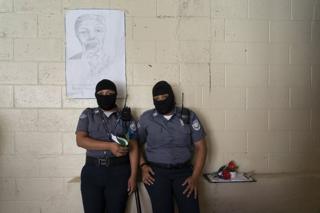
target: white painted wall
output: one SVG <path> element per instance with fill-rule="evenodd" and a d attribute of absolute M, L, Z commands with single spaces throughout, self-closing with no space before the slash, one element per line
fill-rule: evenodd
<path fill-rule="evenodd" d="M 0 213 L 82 212 L 78 183 L 68 183 L 71 179 L 79 175 L 84 159 L 84 151 L 76 146 L 74 133 L 79 113 L 86 107 L 95 105 L 95 100 L 71 100 L 65 94 L 64 53 L 64 9 L 89 8 L 109 8 L 126 10 L 126 26 L 127 72 L 129 97 L 128 102 L 137 117 L 144 110 L 152 107 L 151 90 L 154 83 L 164 78 L 174 86 L 179 105 L 181 90 L 185 93 L 185 105 L 197 112 L 206 128 L 209 152 L 205 171 L 210 172 L 232 159 L 238 163 L 242 171 L 254 170 L 259 173 L 269 173 L 319 171 L 320 137 L 319 131 L 320 125 L 319 95 L 320 91 L 320 0 L 89 0 L 0 0 Z M 217 186 L 211 184 L 202 188 L 203 198 L 201 205 L 203 212 L 222 212 L 228 204 L 239 210 L 228 212 L 248 212 L 241 203 L 229 201 L 231 187 L 247 189 L 244 185 Z M 270 183 L 262 181 L 249 188 L 255 193 L 269 189 Z M 272 184 L 279 184 L 274 190 L 281 192 L 282 180 L 276 178 Z M 248 201 L 259 202 L 265 197 L 253 196 Z M 144 204 L 150 207 L 145 192 L 142 196 Z M 284 194 L 274 192 L 273 197 L 280 199 Z"/>

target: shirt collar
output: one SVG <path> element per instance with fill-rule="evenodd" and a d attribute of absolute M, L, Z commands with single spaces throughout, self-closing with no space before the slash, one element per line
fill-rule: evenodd
<path fill-rule="evenodd" d="M 116 115 L 118 118 L 120 116 L 120 112 L 118 111 L 118 107 L 117 107 L 112 110 L 110 111 L 112 111 L 109 117 L 114 116 L 112 115 Z M 98 109 L 104 114 L 104 110 L 99 107 Z"/>
<path fill-rule="evenodd" d="M 153 111 L 153 115 L 152 113 L 153 117 L 157 117 L 159 115 L 163 115 L 160 113 L 155 109 Z M 177 113 L 177 108 L 176 105 L 172 111 L 172 116 L 175 116 Z"/>

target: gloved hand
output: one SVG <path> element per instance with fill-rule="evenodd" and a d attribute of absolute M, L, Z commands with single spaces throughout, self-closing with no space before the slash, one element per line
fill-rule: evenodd
<path fill-rule="evenodd" d="M 124 121 L 131 121 L 132 118 L 131 111 L 130 107 L 127 107 L 127 106 L 123 108 L 121 112 L 121 119 Z"/>

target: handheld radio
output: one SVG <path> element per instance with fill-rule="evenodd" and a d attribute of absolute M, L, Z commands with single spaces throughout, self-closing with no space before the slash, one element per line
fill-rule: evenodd
<path fill-rule="evenodd" d="M 121 111 L 121 119 L 124 121 L 131 121 L 132 118 L 131 111 L 130 107 L 127 107 L 126 104 L 128 95 L 126 95 L 125 100 L 124 106 L 122 110 Z"/>

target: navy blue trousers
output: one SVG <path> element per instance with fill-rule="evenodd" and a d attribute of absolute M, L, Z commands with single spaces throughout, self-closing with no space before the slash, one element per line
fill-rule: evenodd
<path fill-rule="evenodd" d="M 176 202 L 180 213 L 200 213 L 198 198 L 195 200 L 193 192 L 189 198 L 183 194 L 186 186 L 181 186 L 188 176 L 189 178 L 192 174 L 192 166 L 180 169 L 168 169 L 158 168 L 154 167 L 152 168 L 155 173 L 155 181 L 153 185 L 149 186 L 145 184 L 145 186 L 149 194 L 151 201 L 152 205 L 153 213 L 174 213 L 174 199 Z"/>
<path fill-rule="evenodd" d="M 86 165 L 82 168 L 81 177 L 81 191 L 84 210 L 85 213 L 123 213 L 125 212 L 128 195 L 127 186 L 128 188 L 128 180 L 131 172 L 129 164 L 120 165 L 111 167 L 98 167 L 91 165 Z"/>

